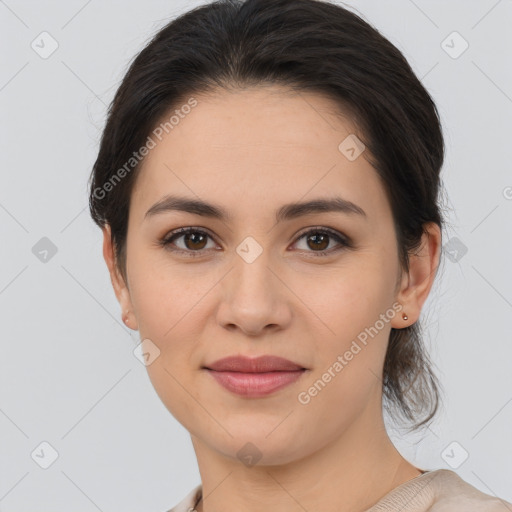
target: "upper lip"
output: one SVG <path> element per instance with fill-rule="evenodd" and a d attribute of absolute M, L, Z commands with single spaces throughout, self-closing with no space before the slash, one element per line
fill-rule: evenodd
<path fill-rule="evenodd" d="M 269 355 L 265 355 L 254 358 L 250 358 L 245 356 L 231 356 L 220 359 L 211 364 L 208 364 L 205 368 L 216 371 L 225 371 L 249 373 L 260 373 L 278 371 L 294 371 L 306 369 L 303 366 L 281 357 Z"/>

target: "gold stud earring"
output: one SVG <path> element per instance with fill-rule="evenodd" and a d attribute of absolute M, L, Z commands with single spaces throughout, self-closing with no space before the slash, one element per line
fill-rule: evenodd
<path fill-rule="evenodd" d="M 404 318 L 402 319 L 406 321 L 407 319 L 408 321 L 408 317 L 404 312 L 402 316 Z"/>

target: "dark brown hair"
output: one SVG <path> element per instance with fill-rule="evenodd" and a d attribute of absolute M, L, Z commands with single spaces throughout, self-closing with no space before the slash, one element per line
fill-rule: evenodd
<path fill-rule="evenodd" d="M 365 154 L 382 180 L 392 209 L 401 269 L 408 271 L 409 255 L 419 248 L 426 223 L 433 222 L 443 227 L 439 203 L 440 173 L 444 156 L 444 144 L 440 120 L 436 106 L 400 51 L 361 17 L 339 5 L 319 0 L 218 0 L 187 12 L 162 28 L 132 62 L 110 106 L 98 153 L 90 179 L 89 201 L 92 218 L 100 227 L 109 224 L 118 267 L 126 281 L 126 240 L 130 199 L 141 159 L 139 149 L 146 145 L 153 130 L 176 106 L 189 104 L 193 94 L 275 84 L 287 86 L 290 90 L 321 93 L 333 99 L 358 127 L 367 150 Z M 439 403 L 439 384 L 423 345 L 419 321 L 408 327 L 391 331 L 383 372 L 384 405 L 415 423 L 413 429 L 429 423 L 436 413 Z"/>

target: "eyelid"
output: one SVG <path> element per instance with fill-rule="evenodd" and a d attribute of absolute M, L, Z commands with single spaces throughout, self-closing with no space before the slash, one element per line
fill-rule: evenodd
<path fill-rule="evenodd" d="M 178 253 L 185 253 L 192 256 L 199 256 L 205 253 L 206 250 L 202 249 L 197 251 L 185 250 L 178 248 L 170 248 L 172 242 L 180 237 L 189 233 L 200 233 L 206 235 L 211 238 L 214 242 L 218 244 L 215 237 L 208 229 L 200 227 L 194 226 L 188 226 L 175 229 L 165 235 L 158 243 L 166 249 Z"/>
<path fill-rule="evenodd" d="M 315 257 L 328 256 L 339 252 L 344 249 L 349 249 L 353 248 L 353 243 L 349 237 L 335 229 L 327 226 L 319 226 L 317 225 L 304 228 L 295 236 L 292 246 L 299 242 L 302 238 L 310 233 L 324 233 L 335 239 L 338 243 L 339 247 L 318 251 L 307 251 L 297 250 L 301 252 L 309 253 Z M 195 226 L 188 226 L 175 229 L 168 233 L 159 241 L 159 245 L 163 246 L 164 248 L 176 253 L 184 253 L 188 256 L 194 257 L 203 255 L 205 252 L 209 252 L 213 249 L 208 250 L 204 249 L 195 251 L 176 248 L 170 248 L 173 241 L 188 233 L 199 233 L 209 236 L 218 246 L 215 236 L 206 228 Z"/>
<path fill-rule="evenodd" d="M 303 238 L 310 233 L 323 233 L 328 235 L 337 241 L 338 247 L 327 249 L 320 251 L 303 251 L 299 250 L 299 252 L 306 252 L 304 253 L 313 257 L 326 257 L 348 249 L 353 249 L 354 245 L 349 237 L 340 232 L 336 229 L 325 226 L 309 226 L 297 234 L 293 246 Z"/>
<path fill-rule="evenodd" d="M 296 236 L 296 240 L 300 239 L 305 235 L 311 232 L 319 232 L 326 233 L 334 237 L 339 238 L 341 242 L 345 243 L 348 245 L 351 243 L 349 238 L 347 236 L 335 229 L 327 226 L 310 226 L 305 228 L 299 232 Z"/>

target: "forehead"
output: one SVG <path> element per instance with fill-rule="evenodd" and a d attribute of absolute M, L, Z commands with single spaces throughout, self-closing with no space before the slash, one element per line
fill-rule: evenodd
<path fill-rule="evenodd" d="M 278 157 L 286 152 L 288 159 L 294 154 L 299 162 L 306 152 L 312 157 L 316 151 L 328 152 L 336 159 L 339 155 L 338 145 L 341 139 L 356 131 L 348 115 L 343 112 L 335 102 L 321 95 L 294 91 L 280 86 L 272 85 L 232 91 L 220 90 L 208 95 L 193 96 L 198 105 L 192 109 L 171 128 L 167 127 L 168 134 L 162 134 L 169 144 L 179 145 L 188 149 L 194 147 L 195 151 L 187 156 L 189 160 L 195 157 L 203 159 L 206 151 L 217 158 L 231 158 L 250 154 L 261 158 Z"/>
<path fill-rule="evenodd" d="M 375 171 L 365 157 L 365 150 L 353 161 L 342 151 L 344 140 L 350 143 L 358 132 L 351 120 L 334 101 L 320 94 L 297 92 L 278 86 L 266 86 L 234 91 L 220 90 L 208 95 L 195 95 L 196 106 L 182 111 L 166 129 L 161 128 L 159 138 L 152 136 L 156 144 L 146 157 L 134 188 L 132 206 L 141 215 L 163 195 L 173 193 L 206 199 L 249 211 L 274 202 L 277 209 L 282 203 L 309 199 L 315 197 L 341 196 L 363 207 L 366 211 L 387 207 L 383 189 Z M 179 105 L 163 119 L 168 121 Z"/>

